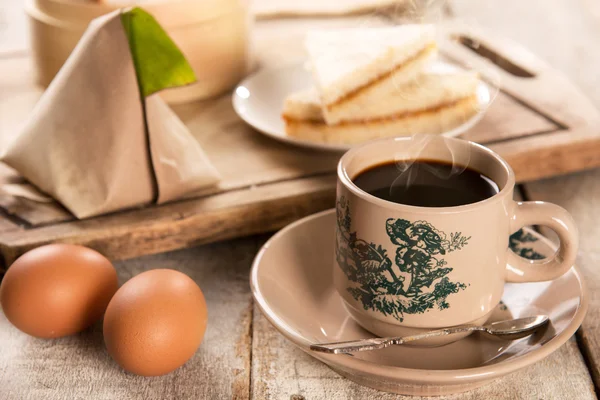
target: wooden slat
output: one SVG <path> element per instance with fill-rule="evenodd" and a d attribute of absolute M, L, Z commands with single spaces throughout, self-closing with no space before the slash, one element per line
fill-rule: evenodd
<path fill-rule="evenodd" d="M 256 307 L 253 326 L 252 367 L 252 399 L 281 399 L 334 400 L 357 399 L 365 400 L 424 399 L 423 397 L 411 397 L 385 393 L 364 387 L 343 378 L 293 345 L 277 332 L 262 315 Z M 590 377 L 574 339 L 570 341 L 546 359 L 484 387 L 460 395 L 435 398 L 440 400 L 447 399 L 475 400 L 484 399 L 504 400 L 527 399 L 596 399 Z"/>
<path fill-rule="evenodd" d="M 174 109 L 199 142 L 223 178 L 219 186 L 202 191 L 196 196 L 205 196 L 251 186 L 305 177 L 334 170 L 340 153 L 312 151 L 285 145 L 257 133 L 239 119 L 231 105 L 231 95 L 228 93 L 216 99 L 175 106 Z M 0 85 L 3 89 L 0 93 L 0 149 L 4 148 L 14 137 L 43 92 L 34 82 L 32 65 L 28 58 L 18 57 L 0 60 Z M 330 21 L 319 19 L 306 19 L 286 22 L 270 21 L 262 23 L 254 32 L 257 39 L 256 52 L 258 65 L 274 65 L 304 58 L 302 41 L 307 30 L 327 26 L 339 27 L 365 23 L 367 16 Z M 37 205 L 30 201 L 12 197 L 0 196 L 0 205 L 7 213 L 12 214 L 34 226 L 54 224 L 74 220 L 73 216 L 56 203 Z M 380 25 L 385 22 L 379 17 L 368 17 L 368 24 Z M 178 212 L 176 206 L 171 212 Z"/>
<path fill-rule="evenodd" d="M 598 156 L 600 149 L 600 138 L 597 134 L 596 127 L 591 127 L 556 131 L 498 143 L 491 143 L 488 147 L 497 152 L 507 160 L 515 172 L 518 182 L 524 182 L 586 169 L 598 167 L 600 160 Z M 535 148 L 535 153 L 531 150 Z"/>
<path fill-rule="evenodd" d="M 471 26 L 485 30 L 518 42 L 554 68 L 564 73 L 574 85 L 582 90 L 596 106 L 600 105 L 600 87 L 597 76 L 600 63 L 600 52 L 592 50 L 600 40 L 600 3 L 590 0 L 575 1 L 569 0 L 531 0 L 527 1 L 511 0 L 502 1 L 502 5 L 495 5 L 489 1 L 451 0 L 449 2 L 457 18 Z"/>
<path fill-rule="evenodd" d="M 218 187 L 206 190 L 198 195 L 203 196 L 237 189 L 309 176 L 333 170 L 339 154 L 303 150 L 281 144 L 256 133 L 239 119 L 232 110 L 229 94 L 218 99 L 177 106 L 175 110 L 202 145 L 211 160 L 225 178 Z M 310 29 L 327 27 L 331 28 L 347 26 L 378 26 L 390 23 L 377 14 L 343 19 L 310 19 L 261 21 L 255 28 L 255 51 L 258 65 L 267 66 L 296 62 L 305 58 L 302 43 L 305 33 Z M 4 147 L 14 136 L 41 94 L 41 90 L 33 84 L 31 66 L 26 58 L 0 60 L 0 83 L 8 89 L 0 93 L 0 148 Z M 465 136 L 470 139 L 483 143 L 492 143 L 557 130 L 557 125 L 501 92 L 483 121 Z M 6 212 L 34 227 L 43 225 L 49 228 L 39 231 L 56 238 L 61 235 L 59 227 L 55 232 L 48 227 L 54 224 L 72 221 L 73 217 L 56 203 L 39 205 L 19 198 L 0 197 L 0 206 Z M 572 153 L 562 151 L 559 157 L 570 159 L 569 168 L 562 170 L 558 162 L 555 169 L 526 168 L 522 171 L 516 168 L 518 178 L 529 179 L 586 167 L 598 163 L 594 158 L 577 158 L 567 157 Z M 549 151 L 532 151 L 536 157 L 553 157 L 556 150 L 553 140 L 544 137 L 528 142 L 528 149 L 539 146 Z M 516 166 L 520 166 L 519 157 L 531 157 L 523 153 L 521 143 L 510 141 L 508 145 L 501 145 L 498 150 L 509 158 L 514 157 Z M 177 212 L 177 206 L 165 205 L 162 212 Z M 589 153 L 593 153 L 596 147 L 585 144 L 584 149 Z M 85 234 L 84 225 L 77 225 L 82 238 Z"/>
<path fill-rule="evenodd" d="M 49 242 L 65 242 L 82 244 L 96 249 L 111 259 L 125 259 L 147 254 L 152 254 L 229 238 L 276 230 L 299 218 L 334 206 L 335 175 L 321 176 L 257 187 L 251 190 L 233 191 L 197 200 L 182 201 L 166 206 L 136 210 L 80 221 L 69 222 L 47 227 L 0 234 L 0 246 L 7 266 L 22 253 L 30 249 Z"/>
<path fill-rule="evenodd" d="M 194 103 L 174 108 L 193 134 L 198 140 L 209 158 L 222 176 L 222 180 L 216 189 L 207 191 L 204 193 L 216 193 L 242 187 L 308 176 L 320 173 L 334 171 L 340 154 L 313 151 L 294 148 L 257 133 L 239 119 L 231 106 L 231 94 L 227 94 L 218 99 L 202 103 Z"/>
<path fill-rule="evenodd" d="M 119 399 L 142 400 L 185 399 L 245 400 L 249 398 L 252 303 L 248 282 L 248 267 L 260 244 L 256 239 L 247 239 L 206 246 L 116 264 L 120 284 L 137 274 L 150 269 L 165 268 L 181 271 L 195 280 L 204 292 L 209 312 L 209 322 L 202 345 L 195 355 L 181 368 L 163 377 L 147 378 L 124 373 L 107 353 L 103 342 L 101 322 L 79 335 L 55 340 L 35 339 L 20 332 L 11 325 L 0 310 L 0 398 L 4 400 L 43 399 Z"/>
<path fill-rule="evenodd" d="M 350 398 L 373 399 L 396 399 L 402 396 L 388 395 L 358 386 L 345 380 L 291 345 L 276 332 L 257 311 L 254 321 L 253 348 L 253 397 L 257 399 L 301 398 L 312 399 L 345 399 Z M 537 399 L 544 398 L 553 399 L 596 398 L 592 382 L 576 343 L 573 339 L 553 355 L 521 372 L 514 374 L 486 387 L 451 398 L 470 399 L 490 398 L 499 399 Z M 503 25 L 506 30 L 511 29 L 519 19 L 512 17 L 499 18 L 496 11 L 505 7 L 490 7 L 489 3 L 468 1 L 465 7 L 484 8 L 488 10 L 496 25 Z M 536 168 L 522 156 L 513 158 L 512 162 L 526 168 Z M 533 28 L 537 32 L 543 32 L 536 24 L 524 22 L 520 29 L 526 29 L 531 34 Z M 553 191 L 576 196 L 577 192 L 564 187 L 556 187 Z M 551 167 L 552 152 L 546 150 L 544 167 Z M 526 8 L 523 2 L 511 1 L 513 8 L 520 7 Z M 586 149 L 583 145 L 575 150 L 578 155 L 585 153 Z M 586 347 L 590 349 L 598 349 L 600 345 L 595 337 L 596 343 Z M 519 144 L 526 145 L 537 138 L 528 138 Z M 599 218 L 587 217 L 590 225 Z M 541 38 L 550 43 L 548 35 L 542 34 Z M 497 144 L 497 150 L 503 151 L 502 144 Z M 559 135 L 549 139 L 565 139 Z M 600 282 L 600 277 L 596 277 L 595 282 Z M 563 145 L 562 141 L 557 141 L 557 145 Z M 593 234 L 590 238 L 590 245 L 594 238 Z M 555 162 L 565 162 L 561 159 Z M 460 10 L 456 13 L 460 16 Z"/>
<path fill-rule="evenodd" d="M 474 128 L 462 135 L 463 138 L 483 144 L 520 138 L 535 134 L 557 130 L 559 126 L 532 110 L 520 104 L 503 92 L 498 92 L 493 102 L 483 118 Z"/>
<path fill-rule="evenodd" d="M 426 399 L 422 397 L 409 397 L 385 393 L 360 386 L 340 376 L 323 364 L 297 348 L 276 331 L 262 315 L 259 309 L 255 305 L 253 328 L 252 364 L 252 399 L 334 400 L 351 399 L 378 400 L 407 399 Z M 490 399 L 507 400 L 526 399 L 596 399 L 595 391 L 584 361 L 575 340 L 572 339 L 549 357 L 529 367 L 476 390 L 454 396 L 436 397 L 442 400 L 446 399 L 467 400 Z M 520 194 L 516 191 L 514 199 L 521 199 Z"/>
<path fill-rule="evenodd" d="M 441 47 L 445 55 L 461 63 L 476 69 L 487 79 L 499 82 L 505 92 L 515 97 L 540 113 L 566 127 L 574 128 L 591 124 L 597 124 L 600 120 L 600 115 L 598 111 L 586 96 L 561 73 L 536 56 L 532 51 L 513 41 L 495 34 L 489 29 L 484 30 L 462 23 L 453 22 L 445 25 Z M 458 42 L 457 37 L 465 37 L 474 41 L 473 49 L 488 49 L 492 54 L 493 60 L 500 56 L 505 61 L 490 62 L 488 58 L 482 56 Z M 516 76 L 508 70 L 520 69 L 533 76 Z M 518 68 L 509 68 L 504 65 L 511 63 Z"/>
<path fill-rule="evenodd" d="M 593 170 L 564 177 L 556 178 L 530 183 L 525 186 L 525 193 L 529 199 L 553 202 L 566 208 L 574 217 L 579 229 L 580 245 L 577 263 L 584 273 L 590 296 L 590 305 L 587 316 L 578 334 L 582 345 L 590 364 L 596 385 L 600 389 L 600 270 L 597 266 L 600 262 L 600 223 L 600 210 L 599 206 L 600 196 L 600 170 Z"/>
<path fill-rule="evenodd" d="M 186 367 L 167 377 L 152 379 L 138 378 L 121 373 L 106 355 L 98 329 L 73 338 L 48 342 L 32 339 L 18 333 L 0 316 L 0 341 L 3 345 L 0 355 L 0 397 L 10 400 L 23 398 L 90 397 L 106 398 L 119 397 L 136 399 L 181 398 L 247 398 L 249 388 L 250 340 L 251 313 L 247 283 L 247 268 L 257 247 L 250 239 L 141 259 L 118 264 L 121 281 L 146 268 L 180 268 L 197 280 L 205 291 L 211 315 L 209 330 L 201 350 Z M 371 399 L 402 397 L 381 394 L 350 383 L 290 345 L 256 312 L 253 325 L 252 394 L 254 399 L 302 399 L 293 395 L 299 394 L 309 400 L 358 398 Z M 506 34 L 520 40 L 537 52 L 536 44 L 545 42 L 549 51 L 539 53 L 556 58 L 548 61 L 567 71 L 589 71 L 570 75 L 574 79 L 591 79 L 596 75 L 588 72 L 600 64 L 592 62 L 599 53 L 580 49 L 594 48 L 589 45 L 573 46 L 571 33 L 597 29 L 586 23 L 576 23 L 566 27 L 561 22 L 577 20 L 588 21 L 589 16 L 573 16 L 573 3 L 565 0 L 552 3 L 556 18 L 543 13 L 548 1 L 525 2 L 510 0 L 497 7 L 485 2 L 462 1 L 473 14 L 486 12 L 490 17 L 484 25 L 507 30 Z M 575 344 L 571 341 L 551 357 L 520 373 L 504 379 L 492 385 L 456 398 L 540 399 L 582 399 L 595 398 Z M 557 185 L 556 192 L 575 188 L 574 194 L 584 192 L 584 187 Z M 599 88 L 588 81 L 583 86 L 593 87 L 589 96 L 600 98 Z M 593 245 L 595 231 L 590 234 L 585 250 Z M 548 21 L 551 25 L 545 29 L 538 28 L 541 21 Z M 531 18 L 521 24 L 523 12 Z M 557 45 L 556 40 L 561 37 L 568 38 Z M 272 49 L 269 57 L 275 57 L 276 50 Z M 127 243 L 128 237 L 121 235 L 122 240 Z M 598 349 L 597 338 L 596 345 L 587 349 Z M 583 332 L 589 331 L 584 324 Z"/>
<path fill-rule="evenodd" d="M 334 170 L 339 154 L 313 151 L 299 149 L 279 143 L 255 132 L 238 118 L 232 108 L 230 93 L 215 100 L 195 103 L 175 108 L 194 136 L 198 139 L 209 158 L 222 175 L 223 179 L 219 186 L 198 194 L 202 196 L 261 184 L 303 177 Z M 0 96 L 5 103 L 0 105 L 0 120 L 2 124 L 0 144 L 9 142 L 18 130 L 27 113 L 23 109 L 31 110 L 41 91 L 30 82 L 32 78 L 27 59 L 0 60 L 0 76 L 15 76 L 13 84 L 16 98 L 21 99 L 22 103 L 17 104 L 21 112 L 11 113 L 12 108 L 7 105 L 15 100 L 11 96 L 12 90 Z M 35 208 L 32 203 L 18 199 L 0 199 L 0 206 L 4 206 L 5 210 L 18 216 L 33 225 L 47 224 L 72 220 L 72 216 L 57 205 L 41 205 Z"/>
<path fill-rule="evenodd" d="M 600 6 L 598 2 L 590 1 L 573 2 L 569 0 L 556 0 L 549 2 L 540 0 L 524 2 L 517 0 L 504 1 L 501 7 L 491 7 L 483 2 L 475 2 L 467 0 L 452 0 L 452 7 L 456 13 L 473 24 L 485 27 L 507 37 L 517 40 L 564 73 L 588 96 L 596 107 L 600 109 L 600 88 L 597 71 L 600 64 L 600 52 L 590 51 L 600 40 Z M 572 213 L 578 225 L 580 234 L 580 249 L 577 263 L 585 275 L 590 295 L 590 305 L 588 314 L 578 334 L 580 344 L 592 372 L 596 388 L 600 387 L 600 274 L 597 264 L 600 259 L 598 243 L 600 237 L 598 200 L 600 196 L 600 170 L 586 172 L 529 183 L 524 186 L 528 199 L 549 201 L 561 205 Z M 573 149 L 573 154 L 593 161 L 598 159 L 598 152 L 587 152 L 586 145 Z M 553 168 L 552 163 L 565 163 L 564 159 L 557 158 L 553 162 L 550 154 L 546 167 Z M 522 157 L 519 163 L 526 164 L 526 157 Z M 562 137 L 561 143 L 567 142 L 568 137 Z"/>
<path fill-rule="evenodd" d="M 237 117 L 232 109 L 229 94 L 215 100 L 194 103 L 175 107 L 176 111 L 202 145 L 209 157 L 224 177 L 219 187 L 205 191 L 200 195 L 205 195 L 263 183 L 289 179 L 333 170 L 339 154 L 312 151 L 295 148 L 276 142 L 254 132 Z M 483 120 L 466 138 L 487 144 L 490 140 L 522 136 L 541 131 L 556 129 L 556 125 L 500 93 L 490 111 Z M 11 83 L 12 89 L 1 97 L 6 104 L 1 110 L 6 110 L 0 117 L 3 125 L 1 143 L 7 143 L 16 133 L 26 114 L 23 109 L 31 110 L 41 93 L 40 89 L 31 85 L 31 69 L 27 59 L 0 60 L 0 69 L 5 71 L 4 77 L 15 76 Z M 9 213 L 14 214 L 34 226 L 69 221 L 74 218 L 56 203 L 39 205 L 19 198 L 0 198 L 0 205 Z M 289 38 L 290 45 L 286 47 L 297 53 L 306 30 L 324 25 L 322 20 L 297 23 L 289 23 L 281 27 L 281 21 L 264 22 L 269 27 L 257 31 L 257 35 L 265 35 L 275 29 L 285 32 L 273 38 Z M 271 63 L 276 63 L 275 58 L 284 56 L 280 54 L 269 54 L 274 49 L 281 48 L 281 43 L 266 47 L 259 52 Z M 14 108 L 8 106 L 16 101 L 19 112 L 8 112 Z M 344 20 L 340 25 L 348 25 L 350 21 Z M 264 37 L 259 43 L 270 43 Z M 294 59 L 289 53 L 286 57 Z"/>

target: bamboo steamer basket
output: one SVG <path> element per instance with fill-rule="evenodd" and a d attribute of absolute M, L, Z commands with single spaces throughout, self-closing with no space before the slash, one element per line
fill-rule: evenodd
<path fill-rule="evenodd" d="M 158 0 L 144 2 L 140 4 L 147 11 L 153 15 L 183 52 L 197 75 L 198 82 L 185 87 L 165 90 L 162 96 L 171 103 L 181 103 L 215 96 L 228 90 L 243 78 L 250 68 L 250 47 L 252 17 L 247 0 Z M 36 74 L 38 83 L 45 87 L 49 85 L 66 60 L 84 32 L 88 24 L 95 18 L 119 8 L 91 1 L 71 0 L 26 0 L 25 8 L 30 20 L 30 39 Z"/>

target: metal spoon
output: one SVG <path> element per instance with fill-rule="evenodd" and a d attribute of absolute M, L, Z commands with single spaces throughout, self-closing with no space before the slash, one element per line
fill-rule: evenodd
<path fill-rule="evenodd" d="M 394 345 L 398 345 L 422 339 L 458 333 L 474 331 L 480 331 L 486 334 L 509 340 L 514 340 L 528 336 L 549 323 L 549 317 L 545 315 L 538 315 L 529 317 L 517 319 L 496 322 L 481 326 L 471 325 L 464 325 L 432 331 L 416 335 L 401 337 L 373 338 L 311 345 L 310 349 L 314 351 L 337 354 L 372 350 L 385 348 Z"/>

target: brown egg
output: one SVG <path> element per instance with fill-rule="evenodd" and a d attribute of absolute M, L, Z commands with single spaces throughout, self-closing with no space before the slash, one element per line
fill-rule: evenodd
<path fill-rule="evenodd" d="M 207 309 L 203 293 L 193 280 L 183 273 L 174 270 L 160 269 L 141 273 L 124 284 L 113 297 L 106 311 L 103 330 L 105 342 L 109 353 L 118 364 L 128 371 L 142 376 L 156 376 L 168 373 L 181 366 L 194 355 L 203 338 L 207 322 Z"/>
<path fill-rule="evenodd" d="M 101 318 L 110 300 L 118 288 L 117 274 L 111 262 L 99 253 L 89 248 L 67 244 L 53 244 L 40 247 L 25 253 L 12 264 L 6 273 L 0 286 L 0 303 L 7 318 L 15 327 L 28 334 L 42 338 L 55 338 L 70 335 L 81 331 Z"/>

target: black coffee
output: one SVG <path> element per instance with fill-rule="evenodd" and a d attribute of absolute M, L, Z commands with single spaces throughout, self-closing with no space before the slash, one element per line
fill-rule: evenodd
<path fill-rule="evenodd" d="M 392 162 L 376 165 L 362 172 L 352 180 L 359 188 L 377 197 L 391 202 L 414 206 L 431 207 L 445 207 L 456 206 L 474 203 L 488 198 L 499 192 L 497 184 L 486 176 L 470 168 L 433 160 L 411 160 L 400 163 Z"/>

